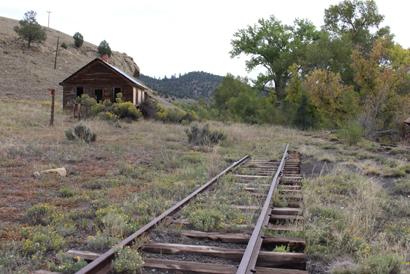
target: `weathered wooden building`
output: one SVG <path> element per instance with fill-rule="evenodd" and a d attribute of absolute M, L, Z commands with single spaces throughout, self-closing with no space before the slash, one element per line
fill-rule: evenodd
<path fill-rule="evenodd" d="M 100 102 L 102 100 L 109 100 L 114 103 L 117 94 L 122 93 L 123 97 L 123 101 L 130 102 L 137 106 L 142 102 L 148 99 L 147 88 L 136 80 L 125 73 L 116 67 L 108 63 L 107 59 L 103 60 L 99 58 L 96 58 L 64 80 L 60 84 L 63 88 L 63 107 L 67 108 L 67 102 L 74 102 L 76 98 L 84 94 L 86 94 Z"/>

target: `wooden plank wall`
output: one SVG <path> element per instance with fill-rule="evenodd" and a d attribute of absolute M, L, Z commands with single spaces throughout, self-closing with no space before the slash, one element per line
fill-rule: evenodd
<path fill-rule="evenodd" d="M 67 103 L 76 99 L 76 87 L 83 87 L 84 93 L 95 99 L 95 89 L 103 89 L 103 100 L 108 100 L 113 101 L 113 95 L 114 87 L 121 88 L 123 96 L 123 101 L 128 101 L 132 102 L 133 98 L 133 84 L 120 75 L 114 72 L 99 62 L 95 62 L 90 65 L 65 82 L 63 88 L 63 106 L 66 108 Z"/>

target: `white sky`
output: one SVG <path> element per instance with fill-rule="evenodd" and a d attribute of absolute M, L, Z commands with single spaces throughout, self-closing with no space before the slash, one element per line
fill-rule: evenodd
<path fill-rule="evenodd" d="M 66 1 L 19 0 L 15 2 L 3 0 L 0 4 L 0 16 L 21 20 L 26 11 L 33 10 L 37 13 L 37 22 L 46 27 L 48 22 L 48 11 L 52 12 L 50 16 L 50 27 L 71 35 L 78 31 L 83 35 L 85 40 L 97 45 L 103 40 L 107 41 L 113 51 L 124 52 L 133 57 L 141 69 L 141 73 L 150 76 L 161 77 L 182 74 L 194 71 L 202 71 L 224 76 L 228 73 L 255 78 L 257 71 L 247 75 L 245 68 L 245 57 L 231 59 L 229 53 L 231 49 L 230 42 L 235 32 L 257 22 L 258 18 L 268 18 L 271 14 L 286 24 L 292 24 L 295 18 L 306 18 L 313 22 L 318 29 L 323 25 L 324 10 L 333 4 L 338 4 L 342 0 L 285 0 L 238 0 L 234 1 L 218 0 L 199 1 L 175 0 L 154 0 L 80 1 L 76 0 Z M 407 20 L 410 2 L 395 0 L 376 0 L 379 12 L 386 16 L 383 26 L 388 25 L 395 36 L 395 41 L 405 48 L 410 48 L 410 39 Z"/>

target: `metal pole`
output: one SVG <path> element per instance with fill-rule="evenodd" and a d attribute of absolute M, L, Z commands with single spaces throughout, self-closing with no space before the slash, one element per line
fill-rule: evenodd
<path fill-rule="evenodd" d="M 54 120 L 54 107 L 55 103 L 54 105 L 55 101 L 55 90 L 53 89 L 51 90 L 50 90 L 52 98 L 51 111 L 50 127 L 51 126 L 53 126 Z"/>
<path fill-rule="evenodd" d="M 48 29 L 49 27 L 50 19 L 50 15 L 51 11 L 47 11 L 48 13 Z"/>
<path fill-rule="evenodd" d="M 58 38 L 56 50 L 55 60 L 54 69 L 56 69 L 57 56 L 59 43 L 59 36 Z"/>

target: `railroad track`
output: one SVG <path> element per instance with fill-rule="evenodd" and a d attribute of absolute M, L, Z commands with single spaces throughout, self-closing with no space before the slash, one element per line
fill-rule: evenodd
<path fill-rule="evenodd" d="M 120 243 L 128 247 L 144 235 L 149 241 L 144 242 L 141 252 L 145 263 L 143 273 L 256 273 L 305 274 L 306 267 L 305 239 L 295 237 L 300 229 L 303 219 L 301 206 L 302 198 L 300 191 L 301 180 L 300 171 L 300 161 L 297 153 L 288 153 L 288 145 L 280 162 L 276 162 L 252 160 L 247 156 L 234 163 L 218 175 Z M 194 229 L 188 221 L 181 217 L 181 209 L 196 199 L 200 199 L 206 192 L 216 188 L 215 183 L 229 172 L 234 176 L 234 184 L 241 186 L 249 193 L 249 197 L 253 197 L 254 205 L 235 205 L 236 208 L 257 214 L 254 223 L 245 225 L 237 225 L 234 233 L 228 233 L 232 228 L 222 229 L 223 232 L 207 232 Z M 110 250 L 103 254 L 98 254 L 80 251 L 69 251 L 70 256 L 83 258 L 92 262 L 76 274 L 109 273 L 111 262 L 115 257 L 114 249 Z M 175 235 L 175 231 L 169 235 L 166 229 L 158 229 L 159 226 L 176 226 L 180 228 Z"/>

